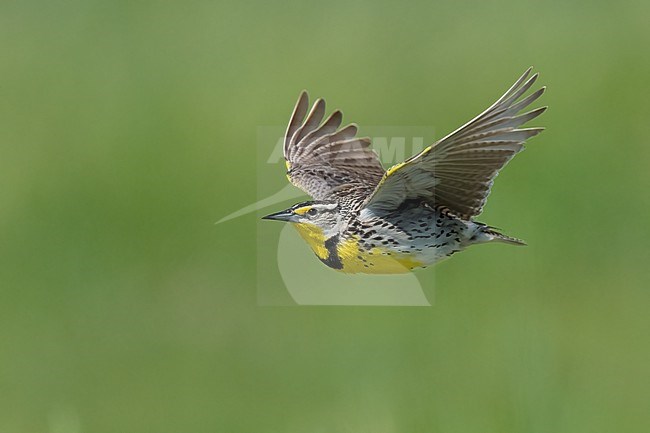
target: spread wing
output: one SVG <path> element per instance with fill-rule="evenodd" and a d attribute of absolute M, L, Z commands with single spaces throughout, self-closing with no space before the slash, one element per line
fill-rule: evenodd
<path fill-rule="evenodd" d="M 469 219 L 481 213 L 495 178 L 499 172 L 515 154 L 522 150 L 525 141 L 541 132 L 544 128 L 533 128 L 523 129 L 518 127 L 544 113 L 546 106 L 522 114 L 518 114 L 543 94 L 544 86 L 521 100 L 522 95 L 535 83 L 538 73 L 528 78 L 533 68 L 529 68 L 502 97 L 480 115 L 418 154 L 388 169 L 376 189 L 367 200 L 365 206 L 374 210 L 389 210 L 397 208 L 405 200 L 420 199 L 432 205 L 444 205 L 463 219 Z"/>
<path fill-rule="evenodd" d="M 324 121 L 325 101 L 321 99 L 316 100 L 308 114 L 307 111 L 309 103 L 307 93 L 303 90 L 298 99 L 285 134 L 284 155 L 287 165 L 287 176 L 292 184 L 300 188 L 317 200 L 327 198 L 334 189 L 349 184 L 366 186 L 371 192 L 383 176 L 384 171 L 376 153 L 370 147 L 370 139 L 356 137 L 357 127 L 353 124 L 342 127 L 342 111 L 336 110 Z"/>

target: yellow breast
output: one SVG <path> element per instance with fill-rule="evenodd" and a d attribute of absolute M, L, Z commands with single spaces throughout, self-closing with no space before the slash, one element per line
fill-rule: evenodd
<path fill-rule="evenodd" d="M 401 253 L 378 247 L 361 251 L 359 245 L 359 238 L 351 238 L 326 246 L 326 239 L 321 229 L 315 225 L 307 224 L 293 224 L 297 231 L 321 260 L 330 267 L 345 273 L 394 274 L 408 272 L 423 265 L 421 261 L 416 260 L 412 255 Z"/>
<path fill-rule="evenodd" d="M 302 223 L 298 224 L 292 224 L 301 236 L 308 244 L 319 258 L 323 260 L 327 259 L 329 257 L 329 253 L 325 246 L 325 237 L 322 230 L 318 227 L 311 224 Z"/>
<path fill-rule="evenodd" d="M 360 251 L 358 239 L 349 239 L 338 244 L 338 253 L 343 266 L 342 271 L 348 273 L 392 274 L 411 272 L 411 270 L 422 266 L 422 262 L 418 261 L 411 255 L 392 251 L 386 248 L 377 247 L 367 250 Z"/>

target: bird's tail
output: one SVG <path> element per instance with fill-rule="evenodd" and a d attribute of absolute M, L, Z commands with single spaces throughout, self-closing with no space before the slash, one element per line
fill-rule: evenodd
<path fill-rule="evenodd" d="M 484 231 L 485 235 L 491 237 L 490 241 L 494 241 L 501 242 L 513 245 L 522 246 L 528 245 L 523 240 L 513 237 L 505 235 L 501 233 L 490 227 L 486 227 Z"/>
<path fill-rule="evenodd" d="M 478 233 L 474 235 L 475 241 L 478 243 L 491 242 L 495 241 L 519 246 L 525 246 L 527 245 L 523 240 L 513 237 L 505 235 L 499 232 L 496 228 L 481 224 L 479 227 Z"/>

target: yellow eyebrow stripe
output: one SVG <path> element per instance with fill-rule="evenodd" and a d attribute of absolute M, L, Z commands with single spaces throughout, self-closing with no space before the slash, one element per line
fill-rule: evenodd
<path fill-rule="evenodd" d="M 303 215 L 313 207 L 311 206 L 304 206 L 294 210 L 294 213 L 299 215 Z"/>

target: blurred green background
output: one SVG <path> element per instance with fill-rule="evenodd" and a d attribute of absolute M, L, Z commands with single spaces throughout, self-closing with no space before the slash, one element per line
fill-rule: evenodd
<path fill-rule="evenodd" d="M 650 432 L 650 271 L 648 101 L 650 3 L 646 1 L 572 3 L 519 1 L 477 2 L 228 2 L 4 1 L 0 8 L 0 433 L 204 432 Z M 438 136 L 457 127 L 491 103 L 528 65 L 534 65 L 549 89 L 542 102 L 551 108 L 536 124 L 548 127 L 499 177 L 482 220 L 530 243 L 526 250 L 500 245 L 475 247 L 432 270 L 417 273 L 435 304 L 432 308 L 259 307 L 256 300 L 256 214 L 214 226 L 217 219 L 256 200 L 256 127 L 285 124 L 299 90 L 306 88 L 344 110 L 346 118 L 362 125 L 434 125 Z"/>

